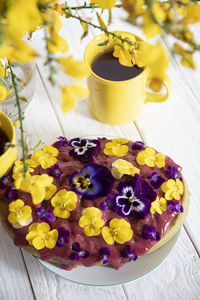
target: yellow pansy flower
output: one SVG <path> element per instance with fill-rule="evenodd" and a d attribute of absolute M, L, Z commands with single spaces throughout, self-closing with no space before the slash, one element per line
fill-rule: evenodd
<path fill-rule="evenodd" d="M 61 101 L 62 109 L 63 114 L 64 113 L 66 113 L 74 109 L 77 103 L 77 98 L 80 97 L 87 97 L 89 93 L 89 91 L 82 82 L 77 82 L 71 85 L 65 86 L 62 87 Z"/>
<path fill-rule="evenodd" d="M 70 76 L 77 79 L 81 79 L 89 75 L 89 71 L 86 66 L 86 64 L 82 61 L 75 61 L 72 55 L 66 58 L 59 58 L 58 61 L 62 66 L 65 73 Z"/>
<path fill-rule="evenodd" d="M 165 194 L 165 198 L 168 200 L 173 200 L 171 199 L 180 200 L 180 195 L 183 194 L 184 189 L 183 188 L 183 184 L 179 179 L 173 180 L 174 179 L 169 179 L 169 180 L 165 182 L 161 185 L 161 189 Z"/>
<path fill-rule="evenodd" d="M 121 139 L 113 139 L 112 141 L 105 144 L 104 153 L 104 154 L 109 155 L 114 155 L 120 157 L 126 156 L 129 150 L 129 148 L 126 144 L 130 141 L 129 140 L 124 138 L 119 138 Z"/>
<path fill-rule="evenodd" d="M 115 4 L 116 0 L 91 0 L 90 2 L 91 4 L 95 4 L 99 6 L 100 8 L 105 9 L 110 9 L 115 6 Z"/>
<path fill-rule="evenodd" d="M 100 234 L 101 230 L 100 230 L 101 228 L 104 224 L 104 220 L 100 219 L 102 218 L 102 214 L 101 210 L 95 207 L 90 207 L 83 210 L 81 218 L 79 220 L 79 226 L 85 229 L 84 230 L 85 235 L 90 236 L 96 236 Z"/>
<path fill-rule="evenodd" d="M 26 235 L 26 239 L 30 245 L 35 247 L 38 250 L 40 250 L 46 247 L 50 249 L 52 249 L 55 247 L 58 237 L 58 230 L 56 229 L 50 230 L 50 225 L 44 222 L 43 222 L 41 223 L 34 223 L 30 225 L 28 231 L 30 232 Z"/>
<path fill-rule="evenodd" d="M 57 189 L 56 185 L 52 184 L 50 184 L 50 185 L 46 187 L 46 194 L 44 200 L 48 200 L 51 199 L 52 196 L 56 193 Z"/>
<path fill-rule="evenodd" d="M 151 203 L 151 207 L 150 210 L 151 214 L 153 214 L 157 212 L 157 213 L 162 214 L 162 212 L 167 210 L 167 203 L 166 199 L 162 197 L 159 200 L 159 197 L 157 197 L 156 200 Z"/>
<path fill-rule="evenodd" d="M 137 168 L 132 165 L 133 164 L 127 161 L 122 159 L 119 159 L 112 163 L 112 169 L 111 171 L 114 178 L 119 179 L 124 175 L 126 174 L 127 175 L 135 176 L 136 172 L 138 174 L 140 174 L 140 169 Z"/>
<path fill-rule="evenodd" d="M 76 209 L 77 195 L 72 191 L 68 191 L 64 189 L 63 189 L 56 193 L 56 195 L 51 199 L 51 203 L 54 208 L 53 211 L 54 216 L 62 218 L 67 219 L 70 217 L 70 211 L 72 211 Z"/>
<path fill-rule="evenodd" d="M 152 148 L 147 147 L 145 150 L 139 152 L 136 158 L 137 163 L 140 165 L 146 165 L 150 167 L 154 167 L 155 165 L 159 168 L 161 168 L 165 166 L 165 155 L 161 153 L 156 153 L 156 151 Z"/>
<path fill-rule="evenodd" d="M 115 241 L 120 244 L 123 244 L 131 239 L 133 235 L 133 232 L 129 223 L 124 219 L 121 219 L 115 218 L 110 221 L 109 226 L 110 227 L 106 226 L 102 228 L 102 235 L 106 243 L 110 245 L 114 243 Z"/>
<path fill-rule="evenodd" d="M 1 85 L 0 86 L 0 102 L 2 102 L 7 98 L 8 98 L 11 92 L 10 90 L 7 90 L 5 86 Z"/>
<path fill-rule="evenodd" d="M 28 160 L 28 162 L 31 166 L 36 167 L 40 165 L 44 169 L 50 168 L 52 166 L 57 162 L 57 158 L 56 157 L 58 156 L 59 152 L 55 147 L 49 145 L 45 145 L 42 150 L 38 150 L 31 156 L 31 160 Z"/>
<path fill-rule="evenodd" d="M 21 228 L 21 227 L 29 225 L 32 221 L 32 210 L 30 206 L 26 205 L 24 205 L 24 203 L 21 199 L 17 199 L 16 201 L 10 203 L 9 206 L 9 211 L 8 220 L 12 225 L 15 228 Z"/>

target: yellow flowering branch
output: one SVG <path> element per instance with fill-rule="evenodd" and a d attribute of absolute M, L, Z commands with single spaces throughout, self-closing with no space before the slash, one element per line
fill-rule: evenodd
<path fill-rule="evenodd" d="M 27 155 L 25 138 L 24 137 L 23 120 L 23 113 L 21 109 L 20 102 L 20 97 L 18 93 L 17 85 L 16 80 L 16 76 L 13 71 L 11 63 L 8 60 L 8 67 L 10 71 L 12 83 L 12 85 L 14 89 L 16 99 L 16 103 L 18 111 L 18 118 L 20 125 L 21 142 L 22 152 L 23 169 L 23 176 L 25 177 L 27 169 L 28 168 L 26 162 Z"/>

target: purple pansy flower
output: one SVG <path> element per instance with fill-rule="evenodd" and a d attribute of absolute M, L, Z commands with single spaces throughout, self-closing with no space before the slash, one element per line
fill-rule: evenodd
<path fill-rule="evenodd" d="M 41 207 L 36 210 L 36 215 L 39 216 L 41 221 L 44 222 L 48 223 L 48 224 L 56 221 L 56 217 L 53 214 L 51 209 L 45 210 L 45 208 L 43 207 Z"/>
<path fill-rule="evenodd" d="M 9 198 L 11 200 L 17 200 L 18 199 L 18 195 L 17 191 L 14 187 L 8 186 L 10 187 L 7 187 L 5 194 L 7 198 Z"/>
<path fill-rule="evenodd" d="M 137 141 L 133 143 L 135 144 L 132 145 L 132 150 L 142 150 L 144 147 L 144 143 L 141 141 Z"/>
<path fill-rule="evenodd" d="M 182 213 L 183 211 L 183 207 L 180 203 L 179 205 L 179 202 L 176 200 L 172 201 L 168 201 L 168 211 L 171 212 L 177 212 Z"/>
<path fill-rule="evenodd" d="M 0 189 L 5 189 L 8 185 L 9 184 L 13 182 L 13 180 L 11 176 L 12 175 L 6 175 L 8 176 L 3 176 L 0 180 Z"/>
<path fill-rule="evenodd" d="M 58 164 L 56 164 L 51 167 L 45 170 L 48 175 L 54 177 L 54 178 L 58 178 L 60 177 L 62 173 L 60 169 L 59 168 Z"/>
<path fill-rule="evenodd" d="M 116 210 L 119 214 L 125 217 L 132 216 L 141 219 L 145 218 L 148 214 L 150 212 L 151 202 L 155 200 L 156 196 L 156 194 L 146 181 L 144 181 L 137 173 L 133 179 L 134 180 L 121 182 L 117 187 L 117 189 L 119 193 L 115 198 L 115 202 Z"/>
<path fill-rule="evenodd" d="M 172 166 L 170 167 L 168 167 L 166 171 L 166 174 L 168 178 L 171 178 L 175 180 L 178 179 L 181 181 L 182 181 L 182 176 L 181 178 L 180 173 L 178 169 L 176 168 L 178 167 Z"/>
<path fill-rule="evenodd" d="M 112 193 L 108 195 L 105 201 L 100 203 L 100 206 L 101 210 L 105 211 L 106 210 L 110 209 L 114 211 L 115 209 L 115 196 L 118 194 L 114 193 Z"/>
<path fill-rule="evenodd" d="M 69 182 L 72 187 L 74 191 L 82 195 L 87 199 L 94 199 L 98 197 L 107 195 L 111 190 L 114 182 L 114 179 L 110 171 L 110 170 L 103 166 L 101 166 L 97 164 L 89 164 L 83 168 L 80 172 L 76 172 L 71 175 L 69 179 Z"/>
<path fill-rule="evenodd" d="M 74 148 L 69 152 L 70 155 L 75 157 L 79 159 L 81 161 L 87 162 L 91 161 L 92 157 L 96 154 L 100 145 L 100 141 L 98 140 L 90 140 L 79 138 L 74 138 L 76 139 L 72 139 L 68 144 Z"/>
<path fill-rule="evenodd" d="M 151 175 L 151 185 L 156 189 L 160 187 L 165 180 L 163 177 L 159 176 L 158 176 L 156 172 L 153 172 Z"/>
<path fill-rule="evenodd" d="M 125 258 L 129 258 L 129 262 L 134 261 L 137 259 L 137 254 L 136 256 L 134 248 L 133 250 L 132 250 L 130 245 L 126 245 L 124 249 L 121 253 L 121 257 Z"/>
<path fill-rule="evenodd" d="M 110 256 L 110 250 L 106 247 L 102 247 L 104 248 L 100 248 L 99 253 L 99 257 L 102 261 L 104 265 L 105 264 L 108 262 L 108 256 Z"/>
<path fill-rule="evenodd" d="M 59 148 L 60 147 L 64 147 L 68 145 L 68 142 L 66 138 L 61 136 L 56 139 L 60 140 L 56 142 L 52 145 L 55 147 Z"/>
<path fill-rule="evenodd" d="M 70 254 L 70 258 L 71 260 L 75 260 L 78 261 L 81 257 L 83 258 L 87 258 L 89 256 L 89 252 L 87 250 L 83 250 L 80 246 L 81 245 L 77 242 L 76 242 L 72 244 L 72 248 L 73 252 Z"/>
<path fill-rule="evenodd" d="M 160 239 L 160 233 L 158 232 L 156 232 L 155 227 L 147 225 L 146 223 L 143 228 L 142 235 L 143 238 L 146 239 L 150 239 L 152 241 L 156 240 L 157 241 L 161 240 Z"/>
<path fill-rule="evenodd" d="M 70 231 L 65 229 L 66 228 L 60 227 L 58 230 L 58 239 L 56 243 L 56 246 L 60 248 L 64 246 L 65 245 L 63 244 L 68 242 L 68 239 L 70 235 Z"/>

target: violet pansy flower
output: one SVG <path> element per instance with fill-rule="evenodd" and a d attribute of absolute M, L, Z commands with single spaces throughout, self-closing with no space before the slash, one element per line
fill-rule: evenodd
<path fill-rule="evenodd" d="M 125 258 L 129 258 L 129 262 L 134 261 L 137 259 L 137 254 L 136 256 L 134 248 L 133 250 L 132 250 L 130 245 L 126 245 L 124 249 L 121 253 L 121 257 Z"/>
<path fill-rule="evenodd" d="M 108 258 L 110 255 L 110 250 L 106 247 L 102 247 L 104 248 L 100 248 L 99 253 L 99 257 L 102 261 L 103 265 L 104 264 L 108 263 Z"/>
<path fill-rule="evenodd" d="M 110 170 L 103 166 L 101 166 L 97 164 L 89 164 L 83 168 L 80 172 L 76 172 L 71 175 L 69 179 L 69 182 L 72 187 L 74 191 L 82 195 L 87 199 L 94 199 L 98 197 L 107 195 L 111 190 L 114 182 L 114 179 L 110 171 Z"/>
<path fill-rule="evenodd" d="M 102 211 L 106 211 L 106 210 L 110 209 L 114 211 L 115 209 L 115 196 L 118 194 L 114 193 L 112 193 L 108 195 L 105 201 L 100 203 L 100 207 Z"/>
<path fill-rule="evenodd" d="M 89 252 L 88 251 L 81 248 L 79 243 L 77 242 L 76 242 L 72 244 L 72 248 L 73 252 L 70 255 L 70 259 L 73 260 L 77 261 L 81 258 L 87 258 L 89 256 Z"/>
<path fill-rule="evenodd" d="M 67 243 L 70 236 L 70 231 L 65 229 L 66 228 L 60 227 L 58 230 L 58 239 L 56 243 L 56 246 L 60 248 L 64 246 L 65 243 Z"/>
<path fill-rule="evenodd" d="M 171 212 L 177 212 L 182 213 L 183 211 L 183 207 L 180 203 L 179 205 L 179 202 L 176 200 L 172 201 L 168 201 L 168 211 Z"/>
<path fill-rule="evenodd" d="M 58 178 L 60 177 L 62 173 L 60 169 L 59 168 L 58 164 L 56 164 L 51 167 L 47 169 L 45 169 L 46 173 L 50 176 L 55 177 L 53 178 Z"/>
<path fill-rule="evenodd" d="M 166 171 L 166 174 L 168 178 L 171 178 L 175 180 L 178 179 L 181 181 L 182 181 L 182 176 L 181 178 L 180 173 L 178 169 L 176 168 L 178 167 L 172 166 L 170 167 L 168 167 Z"/>
<path fill-rule="evenodd" d="M 156 230 L 154 226 L 150 226 L 146 224 L 145 224 L 142 231 L 142 236 L 144 239 L 148 239 L 152 241 L 155 241 L 153 240 L 159 241 L 160 239 L 160 233 L 158 232 L 156 232 Z"/>
<path fill-rule="evenodd" d="M 56 142 L 52 145 L 55 147 L 59 148 L 60 147 L 64 147 L 68 145 L 68 142 L 66 138 L 61 136 L 56 139 L 60 140 Z"/>
<path fill-rule="evenodd" d="M 7 188 L 5 194 L 8 199 L 13 200 L 17 200 L 18 199 L 18 195 L 17 191 L 14 187 L 10 186 L 8 187 Z"/>
<path fill-rule="evenodd" d="M 5 189 L 9 184 L 13 182 L 13 180 L 11 176 L 12 175 L 6 175 L 8 176 L 3 176 L 0 180 L 0 189 Z"/>
<path fill-rule="evenodd" d="M 117 187 L 117 189 L 119 193 L 115 198 L 115 202 L 116 210 L 119 214 L 125 217 L 132 216 L 141 219 L 145 218 L 148 214 L 150 212 L 151 202 L 155 200 L 156 196 L 156 194 L 146 181 L 144 181 L 137 173 L 133 179 L 134 180 L 121 182 Z"/>
<path fill-rule="evenodd" d="M 132 146 L 132 150 L 140 150 L 144 149 L 144 143 L 141 141 L 135 141 L 133 145 Z"/>
<path fill-rule="evenodd" d="M 163 177 L 159 176 L 158 176 L 156 172 L 153 172 L 151 175 L 151 185 L 154 186 L 152 187 L 156 189 L 160 187 L 165 180 Z"/>
<path fill-rule="evenodd" d="M 44 222 L 48 223 L 49 224 L 56 221 L 56 217 L 53 214 L 51 209 L 45 210 L 45 208 L 43 207 L 41 207 L 36 210 L 36 215 L 39 216 L 41 221 Z"/>
<path fill-rule="evenodd" d="M 79 138 L 74 138 L 76 139 L 72 139 L 68 144 L 74 148 L 69 152 L 70 155 L 75 157 L 79 159 L 81 161 L 87 162 L 91 161 L 92 157 L 96 154 L 100 145 L 100 141 L 98 140 L 90 140 Z"/>

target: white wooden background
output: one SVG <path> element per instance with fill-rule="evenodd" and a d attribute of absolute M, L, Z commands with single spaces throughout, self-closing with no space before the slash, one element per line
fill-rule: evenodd
<path fill-rule="evenodd" d="M 187 219 L 184 225 L 178 242 L 172 252 L 162 265 L 141 279 L 120 286 L 110 287 L 88 287 L 69 282 L 54 275 L 38 264 L 30 254 L 15 247 L 4 229 L 0 225 L 0 300 L 26 300 L 33 299 L 40 300 L 71 299 L 75 300 L 84 299 L 97 299 L 119 300 L 123 299 L 138 300 L 182 299 L 193 300 L 200 299 L 200 224 L 199 219 L 200 211 L 200 71 L 200 54 L 195 55 L 198 68 L 195 72 L 182 68 L 174 58 L 168 72 L 173 84 L 173 90 L 169 100 L 161 104 L 147 104 L 136 122 L 121 126 L 112 126 L 100 123 L 93 118 L 88 108 L 87 100 L 80 100 L 75 110 L 65 115 L 61 114 L 60 101 L 60 90 L 52 87 L 47 80 L 47 70 L 43 65 L 42 58 L 37 62 L 37 78 L 35 94 L 33 99 L 26 110 L 24 126 L 29 138 L 30 149 L 40 138 L 46 144 L 51 144 L 59 135 L 64 135 L 68 138 L 87 135 L 109 135 L 125 137 L 134 140 L 142 140 L 149 145 L 170 156 L 183 167 L 183 173 L 187 181 L 191 194 L 191 204 Z M 63 21 L 62 35 L 66 37 L 70 47 L 69 53 L 73 53 L 76 59 L 82 58 L 85 46 L 99 31 L 91 30 L 89 36 L 81 42 L 80 37 L 82 33 L 79 23 L 75 20 L 68 19 Z M 144 37 L 140 31 L 122 20 L 127 14 L 121 10 L 115 9 L 113 15 L 113 22 L 111 29 L 118 29 L 132 32 Z M 33 37 L 32 45 L 43 55 L 41 36 L 43 32 L 37 32 Z M 59 72 L 57 76 L 59 84 L 68 83 L 72 80 Z M 91 17 L 85 10 L 83 15 Z M 166 46 L 168 47 L 172 41 L 168 40 Z M 77 1 L 70 1 L 72 3 L 77 4 Z"/>

